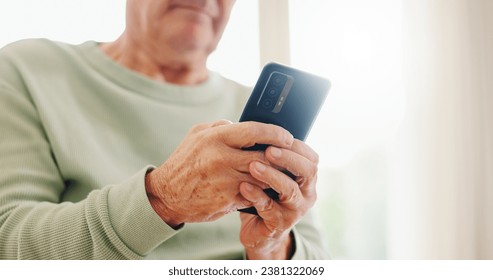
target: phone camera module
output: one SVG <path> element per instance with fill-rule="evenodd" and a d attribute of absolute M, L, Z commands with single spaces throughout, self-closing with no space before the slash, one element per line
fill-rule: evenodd
<path fill-rule="evenodd" d="M 272 88 L 268 90 L 267 93 L 269 97 L 275 97 L 277 94 L 277 90 L 274 88 Z"/>
<path fill-rule="evenodd" d="M 264 110 L 273 112 L 274 113 L 279 113 L 286 101 L 290 90 L 293 83 L 293 78 L 285 73 L 274 71 L 269 77 L 258 101 L 257 100 L 257 105 Z"/>
<path fill-rule="evenodd" d="M 272 99 L 264 99 L 261 104 L 262 104 L 263 108 L 267 110 L 273 109 L 272 108 L 274 104 Z"/>

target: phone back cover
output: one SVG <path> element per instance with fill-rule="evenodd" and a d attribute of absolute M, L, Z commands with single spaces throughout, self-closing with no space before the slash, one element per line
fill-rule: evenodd
<path fill-rule="evenodd" d="M 330 83 L 327 79 L 289 67 L 275 63 L 269 63 L 264 68 L 254 88 L 240 119 L 240 121 L 256 121 L 278 125 L 289 131 L 296 138 L 303 141 L 305 140 L 319 111 L 322 106 L 330 87 Z M 266 110 L 258 100 L 261 100 L 262 94 L 266 95 L 266 84 L 273 73 L 281 73 L 292 79 L 289 92 L 284 101 L 284 104 L 279 112 L 272 112 L 276 110 Z"/>

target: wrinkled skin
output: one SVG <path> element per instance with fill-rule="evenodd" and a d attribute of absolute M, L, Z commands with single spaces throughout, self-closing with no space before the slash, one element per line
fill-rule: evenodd
<path fill-rule="evenodd" d="M 261 181 L 255 179 L 249 172 L 249 166 L 252 161 L 266 162 L 263 152 L 242 150 L 242 148 L 251 146 L 258 142 L 286 148 L 290 148 L 293 142 L 292 134 L 279 127 L 260 123 L 250 122 L 233 124 L 228 121 L 220 121 L 216 123 L 196 125 L 188 134 L 168 160 L 147 175 L 147 186 L 154 209 L 169 224 L 175 227 L 182 223 L 201 222 L 206 222 L 218 219 L 228 213 L 251 205 L 240 193 L 239 187 L 242 182 L 248 182 L 255 185 L 263 185 Z"/>

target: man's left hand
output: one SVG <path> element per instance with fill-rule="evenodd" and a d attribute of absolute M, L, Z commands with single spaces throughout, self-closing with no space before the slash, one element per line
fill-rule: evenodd
<path fill-rule="evenodd" d="M 292 257 L 294 242 L 291 232 L 294 225 L 301 220 L 316 201 L 316 187 L 318 156 L 308 145 L 296 139 L 291 149 L 284 149 L 271 146 L 265 152 L 266 158 L 271 165 L 256 161 L 252 162 L 249 167 L 249 171 L 254 178 L 264 183 L 266 186 L 257 186 L 244 182 L 240 186 L 240 191 L 244 198 L 251 202 L 258 212 L 259 216 L 244 213 L 240 213 L 241 221 L 240 239 L 246 251 L 248 259 L 288 259 Z M 279 193 L 279 201 L 275 201 L 265 194 L 263 188 L 271 187 Z M 295 181 L 280 170 L 284 169 L 296 176 Z"/>

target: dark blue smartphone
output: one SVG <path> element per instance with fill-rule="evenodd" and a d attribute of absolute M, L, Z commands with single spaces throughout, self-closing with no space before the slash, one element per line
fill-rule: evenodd
<path fill-rule="evenodd" d="M 330 88 L 330 81 L 324 78 L 290 67 L 276 63 L 270 63 L 265 65 L 248 101 L 240 118 L 239 122 L 250 121 L 254 121 L 278 125 L 286 129 L 297 139 L 304 141 L 308 134 L 324 102 Z M 265 150 L 268 145 L 259 143 L 251 147 L 245 148 L 247 150 Z M 278 200 L 278 194 L 271 188 L 264 190 L 272 199 Z M 258 214 L 254 207 L 242 209 L 238 211 L 254 214 Z M 294 179 L 295 177 L 287 171 L 283 171 Z"/>

